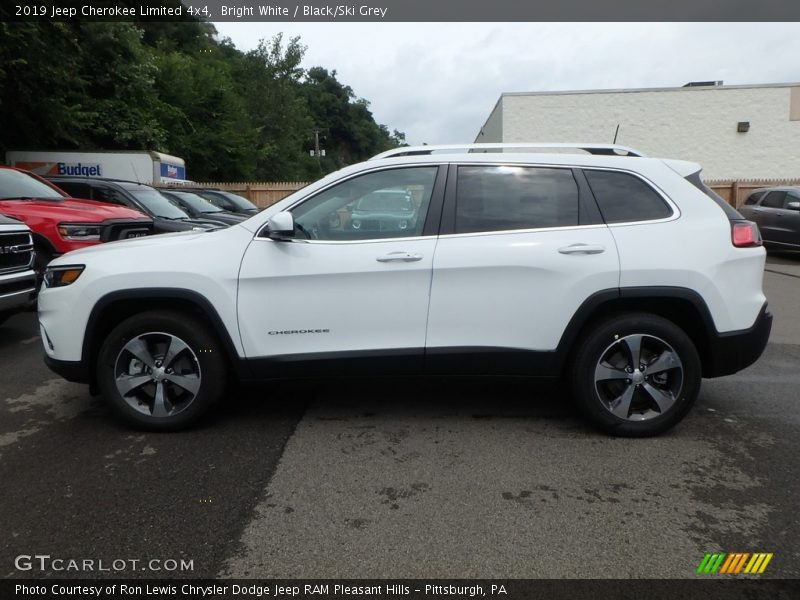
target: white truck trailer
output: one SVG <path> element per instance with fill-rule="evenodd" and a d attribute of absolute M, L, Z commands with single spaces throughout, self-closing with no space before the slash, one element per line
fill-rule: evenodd
<path fill-rule="evenodd" d="M 75 175 L 129 180 L 152 185 L 156 184 L 186 181 L 185 161 L 181 158 L 153 151 L 105 151 L 87 152 L 65 151 L 13 151 L 6 152 L 6 164 L 28 170 L 44 177 L 59 175 Z"/>

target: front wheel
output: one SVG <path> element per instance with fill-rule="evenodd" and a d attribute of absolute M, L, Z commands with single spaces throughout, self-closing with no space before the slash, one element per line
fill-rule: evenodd
<path fill-rule="evenodd" d="M 572 382 L 574 395 L 582 410 L 594 425 L 611 434 L 629 437 L 643 437 L 657 435 L 676 425 L 686 415 L 697 398 L 701 381 L 701 364 L 696 348 L 687 334 L 671 321 L 651 314 L 641 313 L 612 318 L 599 323 L 582 338 L 572 366 Z"/>
<path fill-rule="evenodd" d="M 126 319 L 108 335 L 99 352 L 97 366 L 97 379 L 100 390 L 114 411 L 129 424 L 149 429 L 166 431 L 182 429 L 195 422 L 221 397 L 225 389 L 226 367 L 220 344 L 208 327 L 201 322 L 182 313 L 171 311 L 149 311 Z"/>

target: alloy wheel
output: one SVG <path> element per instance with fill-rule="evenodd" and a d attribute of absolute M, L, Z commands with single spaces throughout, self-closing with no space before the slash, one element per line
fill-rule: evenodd
<path fill-rule="evenodd" d="M 604 407 L 618 418 L 630 421 L 642 421 L 652 419 L 667 413 L 679 397 L 683 387 L 684 369 L 678 353 L 664 340 L 655 336 L 643 334 L 633 334 L 619 338 L 605 349 L 595 367 L 594 379 L 596 391 Z"/>
<path fill-rule="evenodd" d="M 120 395 L 131 408 L 143 414 L 157 418 L 171 417 L 183 411 L 193 403 L 201 387 L 201 372 L 199 362 L 193 350 L 181 339 L 171 334 L 160 332 L 149 332 L 138 335 L 126 342 L 117 355 L 114 373 L 116 388 Z"/>

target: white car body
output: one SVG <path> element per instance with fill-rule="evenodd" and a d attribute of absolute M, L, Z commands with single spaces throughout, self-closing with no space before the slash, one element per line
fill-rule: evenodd
<path fill-rule="evenodd" d="M 69 253 L 51 262 L 51 269 L 80 264 L 85 270 L 72 285 L 42 289 L 39 300 L 39 315 L 45 352 L 53 369 L 74 379 L 90 381 L 98 342 L 86 339 L 100 310 L 129 292 L 129 298 L 143 298 L 154 305 L 173 290 L 185 301 L 197 298 L 226 347 L 240 377 L 247 379 L 307 373 L 302 365 L 333 359 L 381 357 L 398 366 L 408 358 L 410 373 L 427 366 L 439 371 L 441 357 L 457 357 L 473 368 L 479 356 L 508 357 L 516 353 L 532 356 L 527 374 L 560 375 L 572 344 L 600 299 L 644 298 L 642 308 L 676 298 L 695 304 L 710 342 L 696 341 L 701 354 L 715 351 L 717 340 L 752 330 L 766 313 L 761 284 L 766 253 L 761 246 L 735 247 L 731 241 L 731 222 L 717 203 L 685 178 L 701 169 L 695 164 L 634 156 L 508 153 L 432 154 L 378 158 L 329 175 L 238 225 L 219 231 L 166 235 L 113 243 Z M 455 165 L 596 170 L 629 173 L 657 191 L 672 213 L 666 218 L 643 221 L 462 233 L 426 229 L 421 235 L 358 240 L 282 239 L 267 235 L 271 218 L 292 211 L 314 196 L 362 174 L 408 167 L 438 167 L 437 187 L 453 176 Z M 704 376 L 713 376 L 739 370 L 760 355 L 763 345 L 737 364 L 721 365 L 729 359 L 702 355 Z M 520 374 L 514 359 L 484 369 L 488 373 Z M 448 191 L 435 188 L 447 213 Z M 81 377 L 62 365 L 80 366 Z"/>

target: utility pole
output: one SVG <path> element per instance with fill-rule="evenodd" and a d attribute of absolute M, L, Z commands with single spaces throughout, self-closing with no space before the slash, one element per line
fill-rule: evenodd
<path fill-rule="evenodd" d="M 314 131 L 315 137 L 315 155 L 317 158 L 318 162 L 320 162 L 320 156 L 319 135 L 319 129 L 315 129 Z"/>

